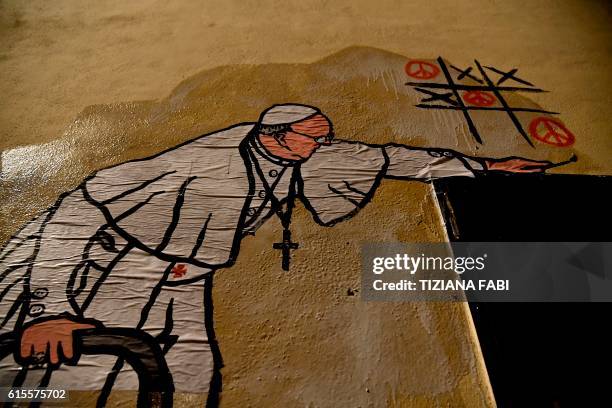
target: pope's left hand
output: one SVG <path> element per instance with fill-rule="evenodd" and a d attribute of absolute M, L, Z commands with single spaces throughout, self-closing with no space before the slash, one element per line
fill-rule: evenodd
<path fill-rule="evenodd" d="M 553 164 L 551 161 L 538 161 L 520 158 L 507 158 L 509 159 L 495 160 L 485 160 L 486 166 L 486 170 L 495 171 L 499 171 L 515 173 L 536 173 L 543 172 Z"/>

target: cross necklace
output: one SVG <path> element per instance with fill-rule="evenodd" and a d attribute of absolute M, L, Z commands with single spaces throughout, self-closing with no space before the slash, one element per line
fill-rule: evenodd
<path fill-rule="evenodd" d="M 280 220 L 283 228 L 282 242 L 273 243 L 273 248 L 281 251 L 282 257 L 282 270 L 289 271 L 291 251 L 299 248 L 299 244 L 291 240 L 291 232 L 290 228 L 292 212 L 295 204 L 295 197 L 297 193 L 296 188 L 297 180 L 299 176 L 299 164 L 295 164 L 292 168 L 291 181 L 290 179 L 287 198 L 281 202 L 273 193 L 276 186 L 287 168 L 286 166 L 279 175 L 271 187 L 266 180 L 257 160 L 254 156 L 251 151 L 251 158 L 255 164 L 255 168 L 266 192 L 265 200 L 270 200 L 271 208 Z M 283 212 L 283 201 L 286 203 L 286 210 Z"/>

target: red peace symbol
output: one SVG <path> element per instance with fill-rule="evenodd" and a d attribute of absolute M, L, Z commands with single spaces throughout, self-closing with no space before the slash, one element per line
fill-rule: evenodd
<path fill-rule="evenodd" d="M 435 65 L 429 62 L 418 60 L 410 60 L 405 66 L 405 71 L 408 76 L 419 79 L 430 79 L 436 77 L 440 73 L 440 69 Z"/>
<path fill-rule="evenodd" d="M 575 141 L 575 136 L 567 129 L 563 123 L 556 119 L 545 117 L 538 117 L 531 121 L 529 128 L 530 134 L 536 139 L 544 143 L 559 147 L 564 147 L 572 145 Z"/>
<path fill-rule="evenodd" d="M 477 91 L 464 92 L 463 97 L 464 101 L 470 105 L 484 107 L 493 105 L 497 99 L 489 92 Z"/>

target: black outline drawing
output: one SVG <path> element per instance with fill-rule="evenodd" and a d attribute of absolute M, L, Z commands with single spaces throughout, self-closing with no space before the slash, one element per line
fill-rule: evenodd
<path fill-rule="evenodd" d="M 3 254 L 4 258 L 29 239 L 35 239 L 35 252 L 26 260 L 27 268 L 24 278 L 14 283 L 0 294 L 0 299 L 16 284 L 23 284 L 23 291 L 0 326 L 4 326 L 15 313 L 19 312 L 14 332 L 0 337 L 0 360 L 11 353 L 24 366 L 12 385 L 18 386 L 22 383 L 32 362 L 20 359 L 16 344 L 25 328 L 48 318 L 37 319 L 27 324 L 23 324 L 30 301 L 37 298 L 36 293 L 30 293 L 29 280 L 39 250 L 44 229 L 66 197 L 79 190 L 88 202 L 103 214 L 106 222 L 97 229 L 84 248 L 81 260 L 70 273 L 66 288 L 66 295 L 75 313 L 65 317 L 87 323 L 86 311 L 97 291 L 118 262 L 135 247 L 169 263 L 160 281 L 155 287 L 135 328 L 83 330 L 75 346 L 75 357 L 68 364 L 77 364 L 79 354 L 115 354 L 118 358 L 102 390 L 97 406 L 105 405 L 118 372 L 127 361 L 139 374 L 141 392 L 138 399 L 138 407 L 147 407 L 150 401 L 147 396 L 149 392 L 162 392 L 162 406 L 172 406 L 172 376 L 163 357 L 177 340 L 172 334 L 172 301 L 166 315 L 166 325 L 162 334 L 155 339 L 142 330 L 149 313 L 163 286 L 178 286 L 202 280 L 204 285 L 205 327 L 213 357 L 214 370 L 207 399 L 207 407 L 218 406 L 221 394 L 223 358 L 215 335 L 213 313 L 214 309 L 212 293 L 214 273 L 219 269 L 230 267 L 235 263 L 240 249 L 240 242 L 245 236 L 254 235 L 256 228 L 276 214 L 283 228 L 282 242 L 273 243 L 273 248 L 281 250 L 282 270 L 290 270 L 291 252 L 300 246 L 292 240 L 290 225 L 296 198 L 309 210 L 318 225 L 329 227 L 353 217 L 370 202 L 383 179 L 413 180 L 428 183 L 432 181 L 419 178 L 387 175 L 390 159 L 385 148 L 399 147 L 427 153 L 435 157 L 458 158 L 467 169 L 474 172 L 467 159 L 480 163 L 485 170 L 484 159 L 465 156 L 455 150 L 412 147 L 396 143 L 372 144 L 354 141 L 340 141 L 347 144 L 357 144 L 381 150 L 383 161 L 368 191 L 361 191 L 344 179 L 346 189 L 362 197 L 357 201 L 328 184 L 328 190 L 355 205 L 353 210 L 335 219 L 323 221 L 305 193 L 300 163 L 284 167 L 282 172 L 291 171 L 288 193 L 282 200 L 273 194 L 282 174 L 271 185 L 267 181 L 255 152 L 259 148 L 254 141 L 260 130 L 255 123 L 242 123 L 203 135 L 151 156 L 126 162 L 131 163 L 147 161 L 212 134 L 247 125 L 253 126 L 238 148 L 245 165 L 248 188 L 227 262 L 220 265 L 211 265 L 195 258 L 196 253 L 206 238 L 206 233 L 212 214 L 206 215 L 196 241 L 196 245 L 190 254 L 172 256 L 162 253 L 178 223 L 186 189 L 197 177 L 186 178 L 176 198 L 171 221 L 160 244 L 152 249 L 121 228 L 118 222 L 139 209 L 160 192 L 153 193 L 121 214 L 114 217 L 105 205 L 139 190 L 175 172 L 166 172 L 118 195 L 101 202 L 96 201 L 87 191 L 86 182 L 95 177 L 96 173 L 88 177 L 74 190 L 64 193 L 46 213 L 33 220 L 13 235 L 17 247 Z M 177 263 L 185 263 L 211 269 L 210 274 L 177 282 L 166 281 Z M 115 256 L 106 267 L 89 259 L 89 252 L 96 243 Z M 93 268 L 99 272 L 100 276 L 80 306 L 75 299 L 86 286 L 89 272 Z M 255 192 L 257 178 L 263 184 L 265 191 L 262 202 L 254 212 L 249 213 Z M 26 226 L 40 221 L 38 231 L 22 240 L 19 234 Z M 439 59 L 444 73 L 449 76 L 450 89 L 458 96 L 457 90 L 463 88 L 452 84 L 446 65 Z M 0 272 L 0 282 L 8 276 L 18 266 Z M 54 367 L 49 365 L 43 382 L 48 383 Z M 126 241 L 120 249 L 110 232 Z M 145 350 L 135 356 L 130 347 Z M 461 104 L 464 113 L 469 121 L 468 108 Z M 486 160 L 501 161 L 517 157 L 510 157 Z M 548 169 L 565 163 L 550 163 Z M 469 88 L 492 89 L 491 86 Z M 315 114 L 321 114 L 317 107 L 309 107 L 316 110 Z M 469 75 L 470 70 L 464 70 L 463 75 Z M 80 271 L 81 279 L 76 281 Z"/>
<path fill-rule="evenodd" d="M 118 357 L 118 361 L 127 361 L 135 370 L 139 379 L 139 385 L 137 406 L 142 407 L 152 407 L 152 398 L 158 397 L 162 406 L 171 406 L 174 388 L 171 375 L 157 341 L 143 330 L 126 328 L 96 328 L 77 330 L 75 349 L 79 353 L 70 361 L 65 363 L 69 365 L 77 365 L 79 355 L 113 355 Z M 12 353 L 19 347 L 17 333 L 11 332 L 0 335 L 0 361 Z M 44 388 L 48 385 L 52 371 L 57 367 L 49 364 L 39 386 Z M 21 371 L 22 375 L 17 376 L 12 387 L 19 387 L 24 379 L 29 361 L 21 361 L 24 366 Z M 103 389 L 102 395 L 98 401 L 97 406 L 105 406 L 107 395 Z M 2 406 L 11 407 L 13 403 L 7 402 Z"/>
<path fill-rule="evenodd" d="M 462 112 L 472 136 L 477 143 L 483 144 L 483 140 L 470 115 L 470 111 L 478 110 L 485 111 L 501 111 L 506 113 L 519 133 L 530 146 L 535 148 L 533 142 L 516 116 L 514 112 L 529 112 L 556 115 L 560 113 L 534 108 L 510 107 L 501 92 L 530 92 L 539 93 L 548 91 L 537 88 L 531 83 L 515 75 L 519 69 L 513 68 L 507 72 L 491 66 L 482 66 L 476 59 L 474 61 L 481 76 L 481 79 L 471 74 L 473 67 L 462 69 L 452 65 L 448 66 L 458 73 L 457 80 L 463 80 L 466 76 L 480 85 L 473 85 L 459 84 L 454 81 L 446 63 L 441 56 L 437 60 L 447 83 L 419 82 L 408 81 L 406 85 L 412 86 L 417 91 L 430 96 L 414 106 L 425 109 L 459 110 Z M 458 91 L 484 91 L 493 93 L 501 107 L 475 106 L 467 106 Z M 495 84 L 491 78 L 484 69 L 485 68 L 501 76 Z M 510 79 L 526 86 L 502 86 L 501 84 Z M 429 104 L 436 101 L 442 101 L 449 105 Z M 439 90 L 445 93 L 438 93 L 433 90 Z"/>

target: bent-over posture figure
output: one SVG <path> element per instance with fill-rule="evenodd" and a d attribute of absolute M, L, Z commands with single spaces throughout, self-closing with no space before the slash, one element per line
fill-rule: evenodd
<path fill-rule="evenodd" d="M 376 145 L 335 139 L 331 121 L 315 107 L 293 104 L 275 105 L 263 112 L 258 122 L 240 124 L 203 136 L 146 159 L 135 160 L 98 171 L 73 191 L 63 195 L 52 208 L 37 217 L 11 239 L 0 254 L 0 331 L 16 331 L 20 344 L 15 363 L 11 357 L 0 362 L 1 386 L 51 384 L 64 388 L 77 389 L 135 389 L 135 372 L 120 358 L 108 356 L 82 356 L 76 368 L 61 363 L 75 359 L 80 351 L 73 349 L 73 331 L 96 326 L 137 328 L 155 337 L 167 362 L 177 391 L 206 393 L 221 363 L 213 331 L 211 313 L 207 313 L 214 270 L 231 266 L 239 255 L 240 241 L 274 215 L 280 218 L 284 231 L 274 247 L 281 251 L 283 269 L 290 269 L 290 252 L 298 247 L 290 230 L 291 213 L 297 199 L 303 203 L 319 225 L 331 226 L 352 216 L 369 202 L 383 178 L 429 181 L 439 177 L 474 176 L 474 172 L 492 170 L 516 172 L 542 171 L 551 163 L 512 158 L 499 160 L 470 158 L 450 150 L 417 148 L 396 144 Z"/>

